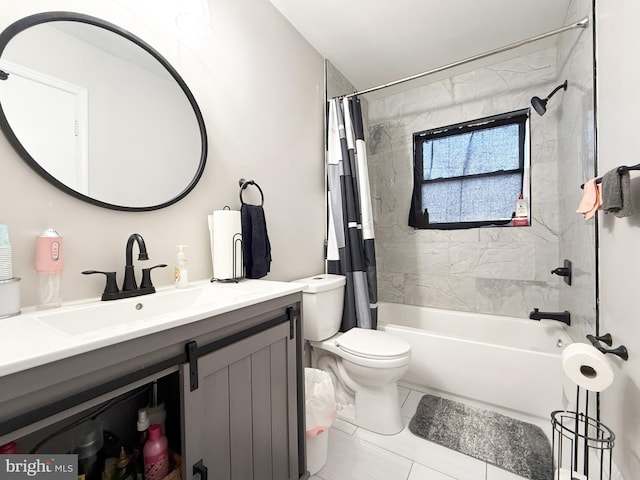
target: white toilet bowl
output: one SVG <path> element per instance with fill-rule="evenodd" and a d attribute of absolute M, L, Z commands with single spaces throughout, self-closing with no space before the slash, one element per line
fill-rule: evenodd
<path fill-rule="evenodd" d="M 337 412 L 339 417 L 371 431 L 383 434 L 394 434 L 400 432 L 403 428 L 397 388 L 397 382 L 404 374 L 408 368 L 410 359 L 410 344 L 403 339 L 395 337 L 382 331 L 354 328 L 343 334 L 338 334 L 322 342 L 310 342 L 314 352 L 313 356 L 319 369 L 331 371 L 337 389 L 354 402 L 349 409 L 349 400 L 342 399 L 342 409 Z"/>
<path fill-rule="evenodd" d="M 339 406 L 338 416 L 361 427 L 381 434 L 395 434 L 403 429 L 397 389 L 397 383 L 409 366 L 411 346 L 407 341 L 383 331 L 355 328 L 343 333 L 338 333 L 342 317 L 345 277 L 340 275 L 323 274 L 294 281 L 304 285 L 302 308 L 303 336 L 311 345 L 312 366 L 328 372 L 332 377 Z"/>

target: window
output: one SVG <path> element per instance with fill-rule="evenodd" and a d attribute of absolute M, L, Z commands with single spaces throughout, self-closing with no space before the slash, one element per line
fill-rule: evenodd
<path fill-rule="evenodd" d="M 449 229 L 468 228 L 491 225 L 507 225 L 511 221 L 519 195 L 529 198 L 529 110 L 522 110 L 437 129 L 414 133 L 414 189 L 408 225 L 418 228 Z"/>

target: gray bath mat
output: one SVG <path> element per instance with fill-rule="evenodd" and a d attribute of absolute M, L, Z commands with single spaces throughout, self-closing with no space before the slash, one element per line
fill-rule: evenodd
<path fill-rule="evenodd" d="M 494 412 L 473 407 L 431 395 L 424 395 L 419 404 L 416 412 L 409 425 L 410 432 L 425 439 L 494 465 L 531 480 L 552 480 L 552 454 L 550 444 L 542 429 L 534 425 Z"/>

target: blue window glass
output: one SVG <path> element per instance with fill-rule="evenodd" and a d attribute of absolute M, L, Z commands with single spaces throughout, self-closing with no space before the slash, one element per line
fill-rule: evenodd
<path fill-rule="evenodd" d="M 525 110 L 414 134 L 414 187 L 409 224 L 417 228 L 465 228 L 490 225 L 503 225 L 509 223 L 513 214 L 516 200 L 523 191 L 525 172 L 529 146 L 525 144 L 528 137 L 528 110 Z"/>

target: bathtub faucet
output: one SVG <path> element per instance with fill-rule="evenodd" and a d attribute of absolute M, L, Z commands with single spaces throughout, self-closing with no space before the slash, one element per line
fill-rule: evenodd
<path fill-rule="evenodd" d="M 566 325 L 570 325 L 570 312 L 566 310 L 562 312 L 541 312 L 538 308 L 534 308 L 534 310 L 529 314 L 529 318 L 533 320 L 539 320 L 546 319 L 559 321 L 566 324 Z"/>

